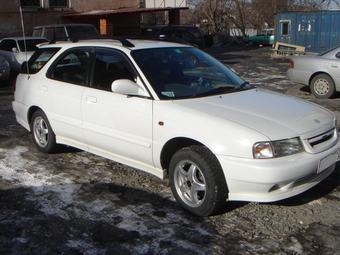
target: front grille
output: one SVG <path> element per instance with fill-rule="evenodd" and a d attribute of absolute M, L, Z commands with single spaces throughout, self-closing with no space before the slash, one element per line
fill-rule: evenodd
<path fill-rule="evenodd" d="M 308 139 L 309 144 L 314 148 L 318 145 L 319 145 L 333 138 L 334 134 L 334 129 L 332 129 L 324 133 L 314 137 Z"/>

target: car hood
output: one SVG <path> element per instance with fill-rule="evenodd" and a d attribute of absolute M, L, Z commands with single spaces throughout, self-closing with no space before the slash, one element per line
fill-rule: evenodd
<path fill-rule="evenodd" d="M 273 140 L 289 138 L 299 136 L 303 138 L 312 136 L 318 134 L 324 130 L 330 130 L 334 125 L 334 116 L 331 112 L 320 106 L 295 98 L 272 92 L 256 89 L 216 96 L 198 98 L 191 100 L 176 100 L 175 103 L 185 107 L 236 123 L 259 132 Z"/>

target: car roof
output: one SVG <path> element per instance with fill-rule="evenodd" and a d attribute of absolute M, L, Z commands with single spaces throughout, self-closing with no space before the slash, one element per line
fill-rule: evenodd
<path fill-rule="evenodd" d="M 75 42 L 62 41 L 58 41 L 53 43 L 45 44 L 41 47 L 53 47 L 54 45 L 57 47 L 62 47 L 66 48 L 71 47 L 90 46 L 112 47 L 117 48 L 128 48 L 132 50 L 145 49 L 155 48 L 178 47 L 192 47 L 188 45 L 173 42 L 169 42 L 161 40 L 153 40 L 145 39 L 147 40 L 139 39 L 133 39 L 111 38 L 113 39 L 107 38 L 101 39 L 95 39 L 79 40 Z"/>

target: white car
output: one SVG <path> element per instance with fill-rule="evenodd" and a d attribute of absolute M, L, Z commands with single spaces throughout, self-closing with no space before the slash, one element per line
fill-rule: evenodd
<path fill-rule="evenodd" d="M 34 37 L 14 37 L 10 38 L 3 38 L 0 42 L 0 56 L 4 57 L 8 61 L 10 66 L 10 70 L 16 72 L 20 72 L 22 63 L 25 61 L 27 61 L 37 48 L 38 44 L 50 42 L 46 38 Z"/>
<path fill-rule="evenodd" d="M 166 42 L 137 40 L 111 40 L 105 39 L 43 45 L 29 60 L 26 73 L 19 74 L 16 82 L 13 106 L 17 121 L 32 133 L 34 142 L 40 151 L 48 153 L 53 151 L 57 144 L 66 144 L 137 168 L 162 178 L 168 178 L 175 198 L 182 207 L 196 215 L 205 216 L 217 213 L 227 200 L 269 202 L 288 198 L 311 188 L 331 174 L 337 163 L 340 145 L 336 118 L 332 112 L 309 102 L 252 87 L 224 65 L 199 49 L 189 46 Z"/>

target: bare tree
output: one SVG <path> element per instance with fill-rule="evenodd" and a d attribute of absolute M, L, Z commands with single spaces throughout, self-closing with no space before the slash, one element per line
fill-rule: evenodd
<path fill-rule="evenodd" d="M 225 27 L 226 11 L 226 4 L 229 0 L 204 0 L 206 1 L 198 0 L 188 0 L 189 5 L 195 6 L 196 11 L 195 13 L 199 12 L 203 14 L 204 19 L 203 23 L 209 24 L 208 28 L 209 32 L 218 32 L 222 31 Z"/>
<path fill-rule="evenodd" d="M 228 6 L 227 16 L 232 26 L 240 30 L 243 36 L 244 38 L 245 36 L 247 27 L 254 25 L 256 21 L 258 15 L 255 10 L 254 10 L 251 2 L 247 0 L 228 0 L 227 4 Z"/>
<path fill-rule="evenodd" d="M 340 7 L 340 0 L 187 0 L 189 7 L 193 8 L 193 14 L 201 19 L 201 24 L 204 21 L 210 32 L 219 32 L 234 27 L 240 30 L 245 37 L 246 28 L 251 28 L 255 26 L 260 29 L 266 26 L 273 27 L 275 19 L 275 14 L 279 12 L 296 11 L 310 11 L 321 10 Z"/>

